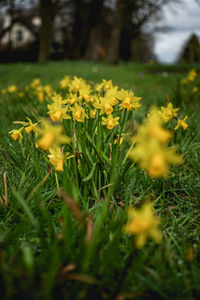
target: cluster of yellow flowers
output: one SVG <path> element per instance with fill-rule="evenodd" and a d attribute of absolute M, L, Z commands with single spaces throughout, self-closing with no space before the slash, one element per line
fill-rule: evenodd
<path fill-rule="evenodd" d="M 138 162 L 140 167 L 148 172 L 148 176 L 156 178 L 167 177 L 169 172 L 169 164 L 180 164 L 182 161 L 182 157 L 176 154 L 175 149 L 167 147 L 172 135 L 170 131 L 165 129 L 162 125 L 174 116 L 178 114 L 175 112 L 179 109 L 173 109 L 172 103 L 170 103 L 167 108 L 163 107 L 159 110 L 155 108 L 151 110 L 143 124 L 139 128 L 136 135 L 132 139 L 132 148 L 129 153 L 129 157 L 136 162 Z"/>
<path fill-rule="evenodd" d="M 136 97 L 133 92 L 122 89 L 120 91 L 117 86 L 113 86 L 112 81 L 102 80 L 101 84 L 93 85 L 88 84 L 85 80 L 75 76 L 72 80 L 68 75 L 61 80 L 60 85 L 61 89 L 64 90 L 63 95 L 54 93 L 53 97 L 51 98 L 52 104 L 48 104 L 48 114 L 53 122 L 60 121 L 64 119 L 72 119 L 78 122 L 83 122 L 87 119 L 94 119 L 97 115 L 102 116 L 101 123 L 102 125 L 106 125 L 109 130 L 111 130 L 119 124 L 120 114 L 120 110 L 124 109 L 128 111 L 132 110 L 137 111 L 141 105 L 139 102 L 142 97 Z"/>
<path fill-rule="evenodd" d="M 113 147 L 117 144 L 121 145 L 125 135 L 123 123 L 128 112 L 133 111 L 137 111 L 140 106 L 141 97 L 137 97 L 132 91 L 121 89 L 113 85 L 112 81 L 103 79 L 99 84 L 89 83 L 82 78 L 65 76 L 60 82 L 60 87 L 55 91 L 48 85 L 42 86 L 40 79 L 36 78 L 23 90 L 13 85 L 9 87 L 5 92 L 2 89 L 2 94 L 11 93 L 22 93 L 36 97 L 41 103 L 46 100 L 48 119 L 41 119 L 35 123 L 28 117 L 26 122 L 16 121 L 12 123 L 22 126 L 18 129 L 11 130 L 9 133 L 12 139 L 21 141 L 23 137 L 22 133 L 26 132 L 27 135 L 32 132 L 36 139 L 35 146 L 43 151 L 48 158 L 50 164 L 54 166 L 56 171 L 63 171 L 67 160 L 74 157 L 77 153 L 75 148 L 77 143 L 75 130 L 82 131 L 85 137 L 89 131 L 89 127 L 93 131 L 92 135 L 102 139 L 111 135 L 114 128 L 112 139 Z M 159 109 L 155 107 L 151 109 L 143 123 L 139 126 L 137 132 L 131 139 L 131 145 L 127 155 L 135 162 L 139 164 L 140 168 L 146 171 L 150 177 L 156 178 L 167 177 L 169 173 L 169 166 L 172 164 L 179 165 L 182 161 L 182 157 L 177 154 L 174 147 L 168 147 L 172 136 L 172 131 L 163 127 L 169 122 L 174 131 L 181 127 L 186 130 L 188 126 L 186 122 L 187 116 L 182 119 L 178 119 L 178 114 L 179 108 L 174 108 L 171 102 L 165 107 L 163 106 Z M 148 237 L 153 239 L 158 242 L 161 240 L 162 236 L 159 229 L 160 219 L 154 215 L 153 203 L 147 202 L 139 209 L 129 208 L 128 214 L 129 218 L 128 222 L 124 228 L 124 232 L 135 235 L 136 247 L 141 248 L 144 246 Z M 67 145 L 71 142 L 71 138 L 74 144 L 74 153 L 66 152 Z M 193 69 L 188 76 L 187 80 L 193 82 L 196 77 L 196 73 Z M 69 137 L 65 134 L 64 127 L 70 128 L 72 138 Z M 84 124 L 84 126 L 76 125 L 77 123 Z M 103 131 L 104 134 L 97 136 Z M 104 140 L 101 145 L 104 147 Z M 173 122 L 177 122 L 174 127 Z M 88 126 L 92 124 L 96 126 Z"/>
<path fill-rule="evenodd" d="M 184 88 L 183 91 L 183 96 L 185 97 L 186 101 L 189 101 L 187 100 L 193 98 L 197 95 L 199 95 L 200 89 L 200 82 L 199 77 L 195 69 L 191 69 L 193 70 L 190 70 L 187 76 L 188 77 L 183 78 L 181 82 Z"/>
<path fill-rule="evenodd" d="M 176 121 L 176 125 L 174 128 L 174 130 L 176 130 L 181 127 L 185 130 L 188 128 L 188 124 L 186 123 L 187 117 L 186 115 L 184 118 L 185 119 L 179 119 L 177 113 L 179 110 L 179 108 L 174 108 L 172 102 L 168 103 L 167 107 L 163 107 L 163 105 L 160 110 L 154 110 L 153 114 L 155 114 L 159 120 L 160 118 L 162 122 L 166 124 L 167 122 L 168 124 L 169 120 L 174 120 Z M 151 114 L 148 114 L 148 118 L 151 118 Z"/>
<path fill-rule="evenodd" d="M 41 103 L 48 99 L 52 96 L 53 92 L 53 90 L 51 86 L 49 85 L 41 85 L 41 82 L 39 78 L 36 78 L 31 82 L 30 86 L 26 86 L 26 91 L 29 91 L 33 93 L 33 95 L 35 95 Z"/>
<path fill-rule="evenodd" d="M 138 102 L 142 99 L 135 96 L 133 92 L 122 89 L 120 90 L 117 86 L 113 86 L 112 80 L 107 81 L 103 80 L 99 85 L 89 84 L 82 78 L 75 77 L 71 79 L 68 75 L 61 80 L 60 85 L 61 90 L 58 93 L 54 92 L 50 86 L 42 86 L 39 78 L 37 78 L 32 81 L 30 85 L 25 87 L 25 92 L 36 96 L 41 103 L 45 99 L 49 99 L 50 103 L 47 104 L 48 112 L 51 122 L 45 121 L 44 119 L 39 122 L 34 124 L 29 118 L 27 122 L 13 122 L 16 124 L 22 124 L 21 128 L 10 131 L 9 133 L 14 140 L 18 139 L 21 143 L 23 128 L 28 135 L 32 130 L 37 138 L 38 134 L 41 138 L 37 142 L 38 147 L 45 151 L 49 151 L 50 154 L 48 155 L 50 163 L 54 165 L 57 171 L 63 171 L 63 165 L 64 159 L 73 157 L 70 153 L 64 154 L 60 144 L 70 141 L 68 137 L 59 140 L 59 136 L 61 139 L 62 125 L 51 124 L 57 122 L 61 123 L 65 120 L 83 123 L 87 120 L 92 119 L 99 118 L 102 125 L 106 125 L 108 130 L 110 130 L 119 125 L 120 114 L 121 110 L 129 111 L 132 110 L 136 111 L 142 105 Z"/>
<path fill-rule="evenodd" d="M 17 92 L 18 91 L 18 87 L 15 85 L 10 85 L 10 87 L 9 85 L 7 89 L 3 89 L 1 90 L 1 94 L 4 95 L 8 93 L 12 94 Z"/>
<path fill-rule="evenodd" d="M 68 153 L 64 153 L 62 146 L 64 144 L 70 143 L 71 139 L 63 133 L 63 125 L 53 125 L 49 122 L 43 118 L 39 123 L 33 123 L 31 119 L 27 118 L 28 122 L 15 121 L 14 123 L 22 125 L 21 128 L 10 131 L 9 134 L 11 134 L 11 138 L 15 140 L 19 139 L 19 143 L 23 137 L 22 134 L 23 129 L 28 135 L 30 132 L 34 132 L 35 136 L 39 138 L 35 146 L 38 147 L 45 151 L 49 151 L 48 157 L 51 164 L 55 166 L 55 171 L 63 171 L 64 161 L 74 156 Z"/>
<path fill-rule="evenodd" d="M 1 92 L 2 95 L 7 95 L 14 94 L 20 98 L 23 98 L 28 95 L 33 95 L 41 102 L 43 102 L 51 97 L 53 93 L 53 90 L 51 86 L 49 85 L 41 85 L 41 81 L 39 78 L 35 78 L 31 83 L 24 88 L 20 88 L 15 85 L 11 85 L 6 89 L 2 89 Z"/>
<path fill-rule="evenodd" d="M 43 97 L 39 97 L 41 92 L 44 97 L 44 90 L 49 101 L 47 105 L 49 120 L 42 120 L 34 124 L 31 119 L 27 118 L 28 122 L 13 122 L 22 125 L 21 129 L 16 129 L 9 132 L 12 139 L 21 141 L 23 128 L 28 135 L 33 130 L 37 139 L 38 135 L 37 146 L 43 150 L 49 152 L 48 156 L 50 163 L 54 165 L 57 171 L 63 171 L 64 160 L 71 157 L 76 154 L 65 153 L 62 144 L 69 143 L 70 138 L 63 134 L 63 121 L 75 124 L 76 122 L 81 123 L 85 123 L 85 131 L 87 131 L 88 122 L 94 122 L 94 119 L 98 121 L 97 126 L 105 125 L 109 131 L 119 126 L 120 138 L 120 145 L 125 133 L 120 131 L 123 127 L 122 121 L 120 121 L 120 117 L 131 110 L 137 111 L 140 106 L 141 97 L 136 97 L 132 91 L 121 89 L 113 85 L 112 80 L 102 80 L 100 84 L 88 83 L 82 78 L 65 76 L 60 82 L 60 90 L 56 92 L 49 86 L 41 86 L 39 78 L 34 79 L 26 90 L 36 95 L 41 103 Z M 147 119 L 139 128 L 138 132 L 132 139 L 132 145 L 129 153 L 129 157 L 139 164 L 141 168 L 147 170 L 149 176 L 157 178 L 166 177 L 169 172 L 169 165 L 182 163 L 181 157 L 176 154 L 174 148 L 168 148 L 167 146 L 172 136 L 171 132 L 161 126 L 170 120 L 175 119 L 177 123 L 174 129 L 182 128 L 187 130 L 188 124 L 186 123 L 187 115 L 183 120 L 177 118 L 177 112 L 179 109 L 173 107 L 172 103 L 168 103 L 167 107 L 161 107 L 160 110 L 154 109 L 148 114 Z M 115 145 L 117 140 L 117 136 L 113 141 Z"/>
<path fill-rule="evenodd" d="M 190 82 L 194 82 L 197 76 L 196 70 L 195 69 L 191 69 L 193 70 L 190 70 L 187 77 L 182 79 L 182 83 L 184 84 L 188 84 Z"/>

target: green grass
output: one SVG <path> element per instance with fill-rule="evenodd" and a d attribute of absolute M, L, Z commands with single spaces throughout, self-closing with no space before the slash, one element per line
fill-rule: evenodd
<path fill-rule="evenodd" d="M 184 164 L 172 168 L 168 180 L 151 179 L 137 166 L 128 161 L 122 166 L 125 152 L 121 151 L 111 172 L 106 164 L 97 163 L 101 174 L 92 174 L 87 181 L 81 180 L 89 175 L 87 162 L 80 158 L 83 167 L 79 175 L 79 186 L 75 179 L 73 162 L 69 162 L 69 169 L 62 174 L 48 173 L 48 165 L 42 153 L 34 148 L 31 136 L 25 137 L 21 144 L 10 139 L 7 132 L 16 127 L 11 123 L 16 120 L 22 121 L 28 116 L 45 115 L 45 104 L 40 104 L 35 100 L 1 96 L 0 101 L 1 112 L 0 121 L 0 195 L 2 199 L 5 194 L 5 184 L 3 178 L 6 171 L 8 194 L 8 205 L 0 205 L 0 299 L 14 299 L 18 297 L 25 299 L 56 299 L 60 297 L 67 299 L 197 299 L 200 295 L 200 220 L 200 106 L 199 99 L 186 103 L 181 103 L 180 108 L 183 117 L 187 113 L 189 126 L 187 131 L 181 130 L 173 136 L 180 153 L 184 154 Z M 193 66 L 186 65 L 176 66 L 169 66 L 134 64 L 121 64 L 117 66 L 108 66 L 101 63 L 78 62 L 60 62 L 44 64 L 6 64 L 0 66 L 1 81 L 0 89 L 5 88 L 12 83 L 23 87 L 36 77 L 41 78 L 42 82 L 56 87 L 64 75 L 79 76 L 98 83 L 102 78 L 110 79 L 120 87 L 133 90 L 137 96 L 143 96 L 143 106 L 136 115 L 136 121 L 140 122 L 151 105 L 166 105 L 166 93 L 174 104 L 180 101 L 177 90 L 177 83 Z M 127 220 L 127 207 L 131 205 L 140 206 L 146 199 L 152 199 L 157 214 L 162 218 L 163 241 L 159 244 L 149 240 L 143 249 L 137 250 L 134 246 L 134 238 L 121 232 Z M 64 195 L 59 195 L 57 191 L 59 187 L 74 199 L 82 217 L 77 216 L 69 198 Z M 107 182 L 116 184 L 104 187 L 105 176 L 101 176 L 104 170 L 107 175 Z M 192 247 L 194 254 L 192 261 L 187 259 L 188 251 Z M 89 145 L 87 140 L 79 142 L 87 151 Z M 84 130 L 80 125 L 78 133 L 83 137 Z M 90 230 L 93 225 L 93 237 L 90 236 Z M 92 180 L 95 175 L 98 181 Z M 194 66 L 198 71 L 200 66 Z M 48 178 L 42 180 L 48 174 Z"/>
<path fill-rule="evenodd" d="M 138 94 L 144 97 L 147 93 L 149 100 L 145 99 L 147 101 L 151 101 L 154 103 L 164 96 L 165 94 L 170 92 L 173 86 L 175 79 L 180 77 L 188 72 L 194 65 L 165 66 L 159 65 L 150 65 L 127 63 L 121 64 L 118 66 L 109 66 L 102 63 L 82 62 L 84 61 L 76 62 L 67 61 L 65 62 L 51 62 L 44 64 L 26 64 L 22 63 L 14 64 L 2 64 L 0 68 L 1 79 L 0 88 L 2 88 L 14 82 L 18 85 L 27 85 L 33 78 L 40 77 L 45 84 L 50 83 L 54 86 L 56 86 L 62 77 L 67 74 L 79 76 L 89 80 L 92 80 L 98 82 L 103 78 L 108 79 L 112 78 L 113 82 L 123 88 L 131 88 Z M 195 67 L 199 70 L 200 66 Z"/>

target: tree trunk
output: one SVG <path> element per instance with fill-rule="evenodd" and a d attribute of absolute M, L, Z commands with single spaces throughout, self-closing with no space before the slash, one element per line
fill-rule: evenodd
<path fill-rule="evenodd" d="M 120 39 L 122 26 L 123 14 L 124 0 L 117 0 L 115 13 L 114 13 L 113 17 L 112 28 L 111 37 L 108 50 L 108 54 L 107 59 L 108 63 L 113 64 L 117 64 L 119 61 L 119 57 Z"/>
<path fill-rule="evenodd" d="M 85 59 L 88 60 L 93 60 L 95 61 L 99 59 L 99 47 L 101 46 L 102 34 L 103 13 L 103 8 L 105 0 L 92 0 L 91 2 L 90 9 L 90 13 L 88 23 L 88 35 L 89 37 L 85 53 Z"/>
<path fill-rule="evenodd" d="M 39 62 L 43 62 L 48 61 L 48 60 L 50 56 L 50 48 L 52 43 L 53 37 L 53 26 L 54 18 L 53 5 L 52 0 L 40 0 L 40 15 L 41 19 L 40 36 L 39 56 L 38 58 Z"/>
<path fill-rule="evenodd" d="M 101 29 L 99 24 L 98 26 L 94 27 L 91 31 L 86 52 L 85 57 L 86 60 L 90 60 L 97 61 L 99 59 L 99 55 L 98 50 L 100 45 L 101 39 Z"/>

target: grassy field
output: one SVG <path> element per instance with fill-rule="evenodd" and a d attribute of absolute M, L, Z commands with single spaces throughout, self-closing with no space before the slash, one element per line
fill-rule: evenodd
<path fill-rule="evenodd" d="M 176 107 L 180 107 L 180 117 L 188 116 L 188 129 L 174 132 L 171 144 L 177 145 L 177 151 L 184 156 L 184 163 L 178 166 L 173 166 L 167 179 L 150 177 L 134 163 L 125 157 L 130 145 L 125 141 L 120 147 L 115 144 L 116 136 L 122 137 L 117 128 L 113 135 L 103 129 L 98 132 L 95 145 L 93 137 L 95 127 L 89 126 L 87 132 L 83 123 L 78 123 L 73 129 L 65 123 L 66 131 L 71 137 L 76 130 L 77 138 L 77 147 L 69 146 L 69 152 L 80 155 L 69 161 L 63 172 L 57 172 L 50 166 L 46 155 L 34 147 L 35 140 L 32 134 L 25 136 L 20 144 L 9 137 L 8 132 L 16 127 L 12 121 L 25 121 L 27 116 L 36 122 L 40 116 L 47 116 L 46 102 L 42 103 L 38 102 L 37 97 L 29 97 L 20 98 L 18 94 L 8 95 L 0 95 L 0 265 L 0 299 L 15 299 L 19 296 L 23 299 L 56 299 L 60 297 L 67 299 L 114 299 L 118 300 L 133 299 L 198 299 L 200 295 L 200 127 L 200 97 L 186 97 L 181 92 L 183 86 L 179 83 L 192 67 L 200 72 L 200 65 L 188 65 L 170 66 L 135 64 L 131 63 L 117 66 L 108 66 L 102 63 L 70 62 L 51 62 L 47 64 L 0 64 L 0 90 L 14 84 L 24 89 L 35 78 L 40 78 L 43 84 L 49 84 L 59 92 L 59 82 L 66 75 L 82 77 L 92 82 L 99 82 L 103 79 L 112 79 L 114 84 L 121 88 L 133 90 L 136 96 L 142 96 L 142 106 L 133 116 L 134 120 L 126 119 L 126 114 L 118 128 L 126 127 L 125 120 L 135 132 L 152 105 L 166 106 L 169 101 Z M 127 210 L 129 206 L 141 207 L 146 200 L 153 201 L 156 214 L 161 220 L 162 241 L 157 243 L 149 239 L 142 249 L 135 248 L 134 237 L 123 233 L 123 229 L 127 221 Z"/>

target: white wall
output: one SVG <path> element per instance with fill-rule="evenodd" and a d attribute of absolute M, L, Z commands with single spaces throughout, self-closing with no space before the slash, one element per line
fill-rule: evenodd
<path fill-rule="evenodd" d="M 15 23 L 12 27 L 10 31 L 11 32 L 6 32 L 4 36 L 3 36 L 1 40 L 1 44 L 6 45 L 10 42 L 8 41 L 11 40 L 13 48 L 14 47 L 19 47 L 24 45 L 30 42 L 33 42 L 35 38 L 34 34 L 27 28 L 22 24 L 18 23 Z M 17 41 L 17 32 L 20 31 L 22 32 L 22 41 Z"/>

